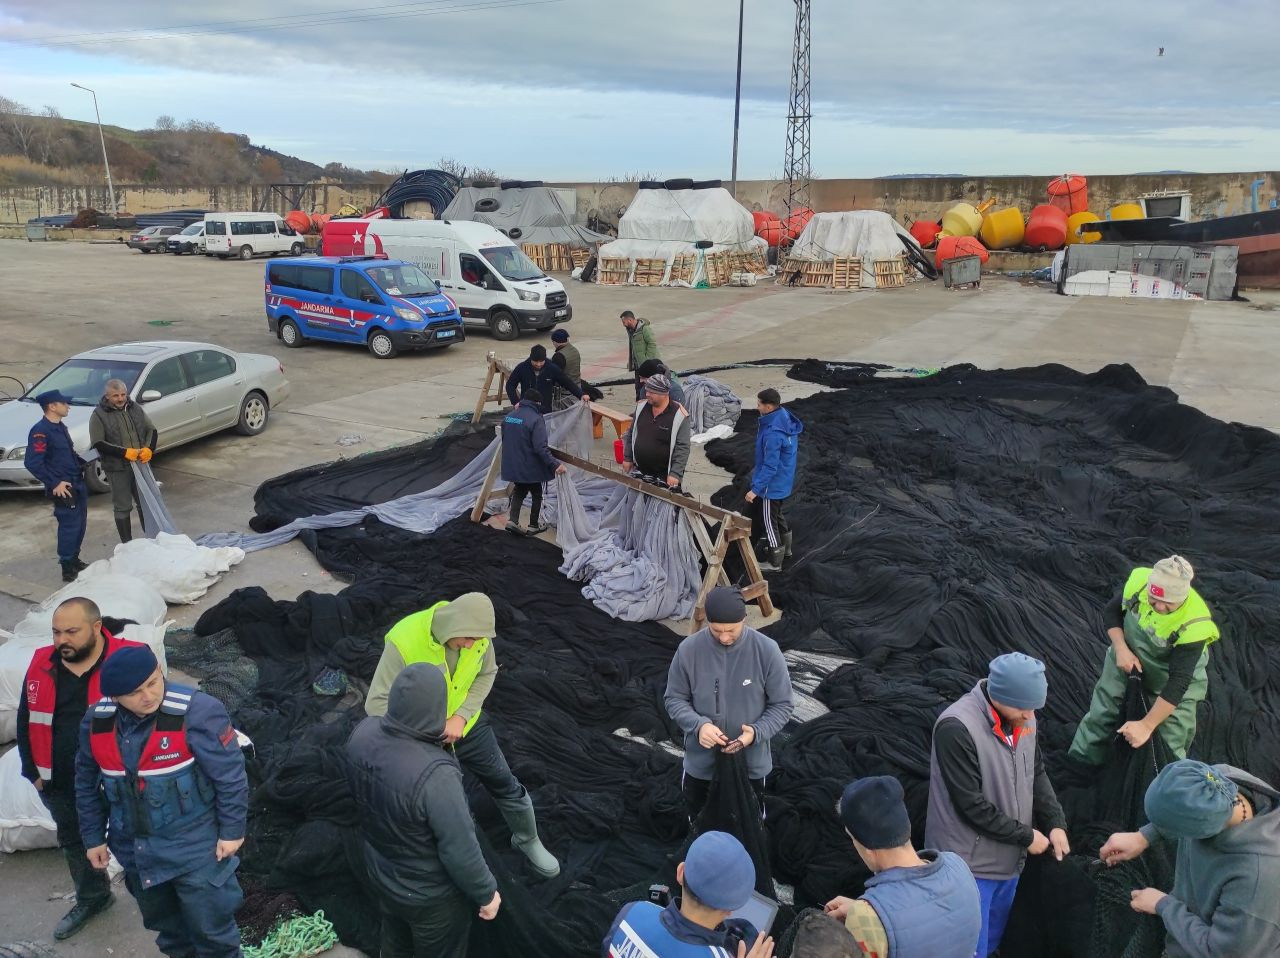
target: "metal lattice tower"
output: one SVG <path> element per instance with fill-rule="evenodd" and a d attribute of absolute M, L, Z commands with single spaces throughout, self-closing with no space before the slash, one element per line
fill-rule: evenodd
<path fill-rule="evenodd" d="M 795 0 L 796 11 L 784 175 L 788 184 L 786 211 L 788 216 L 796 209 L 811 207 L 810 192 L 811 170 L 810 131 L 811 109 L 810 31 L 811 17 L 810 0 Z"/>

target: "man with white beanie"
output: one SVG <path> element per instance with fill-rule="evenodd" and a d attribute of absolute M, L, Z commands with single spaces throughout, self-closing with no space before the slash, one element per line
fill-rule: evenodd
<path fill-rule="evenodd" d="M 1059 861 L 1070 852 L 1064 816 L 1043 765 L 1035 713 L 1047 700 L 1047 681 L 1043 662 L 1018 652 L 1001 655 L 991 661 L 988 676 L 940 715 L 934 729 L 925 843 L 928 848 L 957 854 L 968 866 L 978 886 L 982 924 L 975 958 L 983 958 L 998 950 L 1028 853 L 1038 855 L 1050 850 Z"/>
<path fill-rule="evenodd" d="M 1117 733 L 1137 750 L 1157 731 L 1176 757 L 1184 759 L 1195 734 L 1197 706 L 1206 696 L 1209 646 L 1221 637 L 1208 606 L 1191 584 L 1195 571 L 1186 559 L 1175 554 L 1156 563 L 1153 568 L 1141 567 L 1132 570 L 1123 588 L 1104 613 L 1110 643 L 1088 712 L 1079 724 L 1069 751 L 1071 758 L 1092 765 L 1104 764 Z M 1141 674 L 1143 687 L 1152 702 L 1144 718 L 1119 724 L 1128 677 L 1135 670 Z"/>

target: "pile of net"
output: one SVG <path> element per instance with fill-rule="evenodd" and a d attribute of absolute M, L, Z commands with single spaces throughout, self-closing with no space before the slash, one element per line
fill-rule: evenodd
<path fill-rule="evenodd" d="M 1176 551 L 1188 557 L 1224 634 L 1210 660 L 1210 686 L 1192 755 L 1238 765 L 1273 783 L 1280 775 L 1280 439 L 1267 431 L 1213 420 L 1119 365 L 1088 376 L 1057 365 L 999 372 L 955 366 L 923 378 L 879 378 L 869 369 L 810 362 L 791 374 L 838 388 L 792 404 L 806 424 L 795 493 L 786 508 L 795 532 L 795 559 L 769 580 L 784 617 L 767 631 L 782 644 L 801 695 L 800 719 L 774 741 L 775 771 L 768 783 L 767 839 L 772 876 L 802 910 L 838 894 L 857 895 L 866 876 L 832 812 L 841 787 L 859 775 L 894 774 L 904 783 L 918 841 L 922 838 L 931 727 L 939 711 L 970 688 L 996 654 L 1019 649 L 1046 660 L 1051 691 L 1039 725 L 1048 765 L 1070 819 L 1074 854 L 1064 863 L 1035 861 L 1025 875 L 1002 953 L 1013 956 L 1159 955 L 1160 937 L 1124 908 L 1128 885 L 1167 881 L 1167 865 L 1100 874 L 1090 863 L 1109 830 L 1131 827 L 1153 757 L 1126 754 L 1102 777 L 1073 781 L 1062 760 L 1106 650 L 1101 611 L 1132 568 Z M 617 622 L 590 603 L 560 572 L 559 549 L 471 524 L 462 515 L 426 536 L 367 519 L 362 524 L 302 534 L 324 567 L 352 584 L 342 594 L 278 601 L 259 590 L 241 590 L 205 614 L 195 629 L 227 657 L 229 634 L 258 669 L 257 690 L 231 711 L 258 747 L 250 771 L 255 790 L 243 868 L 253 888 L 294 894 L 305 913 L 323 910 L 344 942 L 374 952 L 378 917 L 361 869 L 352 802 L 342 781 L 343 749 L 391 622 L 429 603 L 480 588 L 497 606 L 501 671 L 487 707 L 511 766 L 532 792 L 545 842 L 564 864 L 561 876 L 545 882 L 532 879 L 487 795 L 472 786 L 472 807 L 505 901 L 497 922 L 475 922 L 473 948 L 481 955 L 595 955 L 618 905 L 656 882 L 670 883 L 686 837 L 672 727 L 660 702 L 677 635 L 657 624 Z M 424 445 L 283 476 L 260 489 L 255 529 L 272 529 L 304 514 L 354 508 L 430 487 L 489 440 L 460 429 Z M 740 509 L 752 458 L 754 413 L 744 413 L 737 436 L 708 446 L 708 455 L 733 476 L 717 502 Z M 325 667 L 343 669 L 352 685 L 341 699 L 313 694 L 311 679 Z"/>

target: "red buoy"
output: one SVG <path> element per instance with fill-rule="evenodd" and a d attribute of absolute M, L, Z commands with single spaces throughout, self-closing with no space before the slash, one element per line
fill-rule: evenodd
<path fill-rule="evenodd" d="M 1033 208 L 1028 218 L 1024 238 L 1024 245 L 1033 249 L 1046 250 L 1055 250 L 1061 248 L 1065 243 L 1067 232 L 1067 224 L 1068 214 L 1060 207 L 1047 204 L 1043 204 Z"/>

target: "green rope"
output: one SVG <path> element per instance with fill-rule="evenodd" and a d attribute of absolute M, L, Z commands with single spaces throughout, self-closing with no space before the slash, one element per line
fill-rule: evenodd
<path fill-rule="evenodd" d="M 242 949 L 244 958 L 305 958 L 327 950 L 337 944 L 338 939 L 331 922 L 327 921 L 322 910 L 312 915 L 297 916 L 283 921 L 264 937 L 259 946 L 245 945 Z"/>

